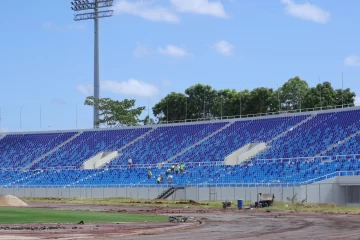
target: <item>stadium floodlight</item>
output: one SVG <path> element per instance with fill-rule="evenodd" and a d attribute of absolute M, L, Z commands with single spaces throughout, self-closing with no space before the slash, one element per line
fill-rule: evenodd
<path fill-rule="evenodd" d="M 78 21 L 94 19 L 94 98 L 99 100 L 100 90 L 100 83 L 99 54 L 99 18 L 110 17 L 113 15 L 113 10 L 107 10 L 99 11 L 100 8 L 107 8 L 113 6 L 113 0 L 76 0 L 71 2 L 71 9 L 76 12 L 86 10 L 93 10 L 93 12 L 79 13 L 75 15 L 74 20 Z M 94 104 L 94 128 L 99 128 L 98 120 L 99 122 L 99 111 Z"/>

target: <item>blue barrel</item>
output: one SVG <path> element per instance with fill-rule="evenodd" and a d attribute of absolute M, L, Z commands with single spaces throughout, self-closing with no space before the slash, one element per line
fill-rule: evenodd
<path fill-rule="evenodd" d="M 243 207 L 243 201 L 244 200 L 240 199 L 238 201 L 238 209 L 242 209 Z"/>

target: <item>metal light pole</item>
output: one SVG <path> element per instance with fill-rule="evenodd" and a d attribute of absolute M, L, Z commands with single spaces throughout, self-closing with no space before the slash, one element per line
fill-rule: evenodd
<path fill-rule="evenodd" d="M 344 106 L 344 95 L 343 82 L 343 71 L 342 73 L 342 109 Z"/>
<path fill-rule="evenodd" d="M 78 127 L 78 105 L 76 102 L 75 116 L 75 120 L 76 128 Z"/>
<path fill-rule="evenodd" d="M 299 87 L 299 108 L 301 113 L 301 102 L 302 104 L 301 100 L 302 102 L 301 94 L 301 90 Z"/>
<path fill-rule="evenodd" d="M 240 116 L 239 116 L 241 119 L 242 111 L 242 98 L 241 89 L 240 91 L 240 97 L 239 95 L 240 99 Z"/>
<path fill-rule="evenodd" d="M 99 100 L 100 92 L 100 85 L 99 54 L 99 18 L 110 17 L 113 15 L 113 10 L 109 10 L 99 11 L 99 8 L 105 8 L 113 6 L 113 0 L 79 0 L 71 2 L 71 9 L 76 12 L 87 10 L 95 10 L 92 12 L 90 12 L 75 14 L 74 20 L 77 21 L 93 19 L 94 21 L 94 98 Z M 99 128 L 98 120 L 99 122 L 99 111 L 94 103 L 94 128 Z"/>
<path fill-rule="evenodd" d="M 278 95 L 277 98 L 278 96 L 279 110 L 278 110 L 280 113 L 281 109 L 280 96 L 280 89 L 277 84 L 278 91 Z"/>
<path fill-rule="evenodd" d="M 221 118 L 222 120 L 223 112 L 223 96 L 221 93 Z"/>
<path fill-rule="evenodd" d="M 1 106 L 0 109 L 0 133 L 2 130 L 2 117 Z"/>
<path fill-rule="evenodd" d="M 22 105 L 20 108 L 20 129 L 22 129 Z"/>
<path fill-rule="evenodd" d="M 321 106 L 320 110 L 322 110 L 322 90 L 320 78 L 318 75 L 320 90 L 320 102 Z"/>
<path fill-rule="evenodd" d="M 206 117 L 206 113 L 205 108 L 206 110 L 205 101 L 205 93 L 206 95 L 205 90 L 204 88 L 204 111 L 203 109 L 204 113 L 204 118 L 203 116 L 204 120 Z"/>
<path fill-rule="evenodd" d="M 39 116 L 40 118 L 39 123 L 40 121 L 40 130 L 42 127 L 42 107 L 40 103 L 40 112 Z"/>
<path fill-rule="evenodd" d="M 169 121 L 168 119 L 169 111 L 168 103 L 168 99 L 166 99 L 167 107 L 167 112 L 166 116 L 167 120 L 167 125 Z"/>

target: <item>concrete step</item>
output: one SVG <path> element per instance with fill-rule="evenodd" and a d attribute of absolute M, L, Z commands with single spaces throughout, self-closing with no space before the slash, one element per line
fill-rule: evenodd
<path fill-rule="evenodd" d="M 140 139 L 148 135 L 154 131 L 156 130 L 156 128 L 152 128 L 152 129 L 148 131 L 142 135 L 138 137 L 132 141 L 123 146 L 117 150 L 119 153 L 120 156 L 122 151 L 122 150 L 126 149 L 126 148 L 135 143 Z"/>
<path fill-rule="evenodd" d="M 190 150 L 198 145 L 199 145 L 213 136 L 227 128 L 235 122 L 230 122 L 224 126 L 216 131 L 209 135 L 197 142 L 181 151 L 168 159 L 163 162 L 164 163 L 168 163 L 175 159 L 179 156 Z"/>
<path fill-rule="evenodd" d="M 276 136 L 268 141 L 267 142 L 268 145 L 269 143 L 274 141 L 280 138 L 289 132 L 300 126 L 314 118 L 316 115 L 317 114 L 312 114 L 312 115 L 308 117 L 302 121 L 292 127 L 292 128 L 285 131 Z"/>
<path fill-rule="evenodd" d="M 334 148 L 338 146 L 344 142 L 360 134 L 360 130 L 346 137 L 337 143 L 330 145 L 328 148 L 316 155 L 315 156 L 315 157 L 319 157 L 327 152 L 331 151 Z"/>

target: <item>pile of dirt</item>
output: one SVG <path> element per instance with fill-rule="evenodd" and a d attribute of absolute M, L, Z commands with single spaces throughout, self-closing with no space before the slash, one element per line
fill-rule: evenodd
<path fill-rule="evenodd" d="M 28 204 L 27 204 L 15 196 L 11 195 L 6 195 L 1 197 L 0 198 L 0 206 L 20 207 L 28 206 Z"/>

